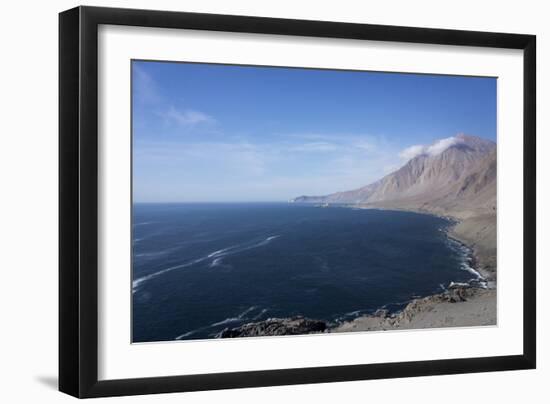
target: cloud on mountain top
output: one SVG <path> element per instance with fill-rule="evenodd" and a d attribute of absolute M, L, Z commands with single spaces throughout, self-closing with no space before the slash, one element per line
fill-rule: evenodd
<path fill-rule="evenodd" d="M 457 136 L 441 139 L 430 145 L 414 145 L 406 148 L 399 153 L 399 157 L 405 160 L 409 160 L 417 156 L 424 154 L 431 156 L 434 156 L 439 154 L 448 148 L 463 141 L 463 139 Z"/>

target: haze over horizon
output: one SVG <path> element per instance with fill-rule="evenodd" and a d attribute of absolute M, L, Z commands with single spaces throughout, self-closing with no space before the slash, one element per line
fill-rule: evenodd
<path fill-rule="evenodd" d="M 496 78 L 490 78 L 300 69 L 133 61 L 133 178 L 134 202 L 205 202 L 284 201 L 301 194 L 321 195 L 363 186 L 395 170 L 418 153 L 435 153 L 452 143 L 456 134 L 464 133 L 496 141 Z"/>

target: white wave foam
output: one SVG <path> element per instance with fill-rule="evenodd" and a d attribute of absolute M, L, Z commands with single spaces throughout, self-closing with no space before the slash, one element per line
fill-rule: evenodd
<path fill-rule="evenodd" d="M 153 222 L 139 222 L 141 223 L 136 223 L 135 222 L 134 227 L 139 226 L 147 225 L 155 223 Z"/>
<path fill-rule="evenodd" d="M 203 327 L 187 332 L 176 337 L 175 340 L 180 340 L 196 333 L 213 327 L 217 327 L 221 325 L 225 325 L 227 324 L 239 322 L 248 318 L 244 317 L 258 308 L 257 306 L 251 306 L 242 312 L 236 317 L 230 317 L 218 322 L 216 322 L 208 326 Z M 257 319 L 267 312 L 267 309 L 263 309 L 259 314 L 252 318 L 253 321 Z"/>
<path fill-rule="evenodd" d="M 483 289 L 488 289 L 489 287 L 489 283 L 487 281 L 483 280 L 484 281 L 479 281 L 479 286 Z"/>
<path fill-rule="evenodd" d="M 262 309 L 259 314 L 258 314 L 252 318 L 252 320 L 256 320 L 263 316 L 268 310 L 269 309 Z"/>
<path fill-rule="evenodd" d="M 143 253 L 135 254 L 134 257 L 146 257 L 144 258 L 150 257 L 154 257 L 164 255 L 169 253 L 175 249 L 172 249 L 174 248 L 170 249 L 154 252 Z"/>
<path fill-rule="evenodd" d="M 238 315 L 239 320 L 240 319 L 243 319 L 247 314 L 253 311 L 257 308 L 256 306 L 252 306 L 250 307 Z"/>
<path fill-rule="evenodd" d="M 222 264 L 222 258 L 216 258 L 211 262 L 210 267 L 214 267 L 219 266 Z"/>
<path fill-rule="evenodd" d="M 144 282 L 152 279 L 163 274 L 174 270 L 192 266 L 207 259 L 204 257 L 186 263 L 170 267 L 164 269 L 137 279 L 132 282 L 133 289 L 134 293 L 137 287 Z"/>
<path fill-rule="evenodd" d="M 233 317 L 227 318 L 221 321 L 211 324 L 211 326 L 209 327 L 214 327 L 227 324 L 238 322 L 247 319 L 246 315 L 252 312 L 257 309 L 257 306 L 251 306 L 239 314 L 235 317 Z M 261 311 L 259 315 L 263 315 L 266 311 L 265 309 Z"/>
<path fill-rule="evenodd" d="M 180 335 L 175 338 L 175 340 L 180 340 L 188 336 L 192 335 L 198 331 L 200 330 L 193 330 Z"/>
<path fill-rule="evenodd" d="M 449 284 L 448 288 L 450 289 L 454 287 L 462 287 L 469 286 L 469 283 L 463 282 L 457 282 L 451 281 Z"/>
<path fill-rule="evenodd" d="M 352 317 L 356 317 L 359 316 L 362 311 L 363 310 L 358 310 L 354 311 L 346 313 L 345 314 L 344 316 Z"/>
<path fill-rule="evenodd" d="M 468 272 L 472 274 L 476 277 L 475 281 L 485 281 L 485 278 L 475 269 L 469 265 L 470 259 L 472 252 L 470 248 L 461 242 L 450 237 L 446 238 L 448 239 L 450 245 L 459 251 L 462 256 L 463 261 L 460 265 L 461 269 Z"/>
<path fill-rule="evenodd" d="M 217 258 L 244 251 L 266 245 L 271 241 L 281 236 L 276 235 L 274 236 L 270 236 L 263 240 L 262 241 L 250 244 L 250 242 L 236 245 L 219 250 L 213 252 L 207 255 L 208 258 Z"/>
<path fill-rule="evenodd" d="M 476 276 L 477 280 L 484 280 L 484 277 L 477 271 L 466 263 L 465 262 L 461 264 L 461 269 L 465 270 L 465 271 L 469 272 L 475 276 Z"/>
<path fill-rule="evenodd" d="M 227 318 L 221 321 L 211 324 L 212 327 L 216 326 L 223 325 L 227 324 L 241 321 L 241 318 L 237 317 L 233 317 L 231 318 Z"/>
<path fill-rule="evenodd" d="M 225 252 L 238 247 L 238 245 L 236 246 L 234 246 L 219 250 L 216 251 L 207 255 L 208 258 L 212 258 L 224 253 Z"/>
<path fill-rule="evenodd" d="M 220 266 L 222 262 L 222 258 L 227 256 L 236 254 L 242 252 L 269 244 L 273 240 L 281 236 L 278 235 L 273 235 L 275 236 L 270 236 L 263 240 L 262 241 L 250 244 L 250 242 L 237 245 L 229 247 L 224 249 L 218 250 L 208 255 L 208 258 L 214 258 L 210 265 L 210 267 Z"/>
<path fill-rule="evenodd" d="M 263 240 L 252 244 L 248 243 L 240 244 L 215 251 L 205 256 L 186 263 L 166 268 L 138 279 L 134 280 L 132 284 L 133 288 L 133 292 L 135 292 L 138 286 L 143 283 L 166 273 L 177 269 L 186 268 L 211 258 L 216 258 L 211 264 L 210 266 L 217 266 L 214 263 L 216 259 L 220 259 L 225 256 L 241 252 L 266 245 L 273 240 L 281 236 L 279 235 L 273 235 L 275 236 L 270 236 Z M 219 264 L 222 261 L 218 261 Z"/>

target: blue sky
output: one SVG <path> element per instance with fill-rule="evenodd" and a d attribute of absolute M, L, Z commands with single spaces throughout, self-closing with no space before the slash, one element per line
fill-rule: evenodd
<path fill-rule="evenodd" d="M 496 79 L 466 77 L 218 65 L 135 61 L 132 65 L 133 141 L 133 182 L 135 202 L 260 201 L 283 201 L 302 194 L 316 195 L 351 189 L 365 185 L 400 167 L 410 156 L 409 151 L 462 132 L 496 141 Z"/>

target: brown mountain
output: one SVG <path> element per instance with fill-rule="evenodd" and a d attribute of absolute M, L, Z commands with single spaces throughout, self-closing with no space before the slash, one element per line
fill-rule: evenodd
<path fill-rule="evenodd" d="M 369 185 L 351 191 L 339 192 L 323 196 L 302 196 L 294 199 L 293 202 L 312 203 L 332 203 L 357 204 L 374 207 L 419 210 L 462 217 L 493 212 L 496 208 L 496 143 L 473 136 L 457 135 L 450 146 L 437 152 L 429 152 L 430 148 L 411 159 L 398 170 Z"/>

